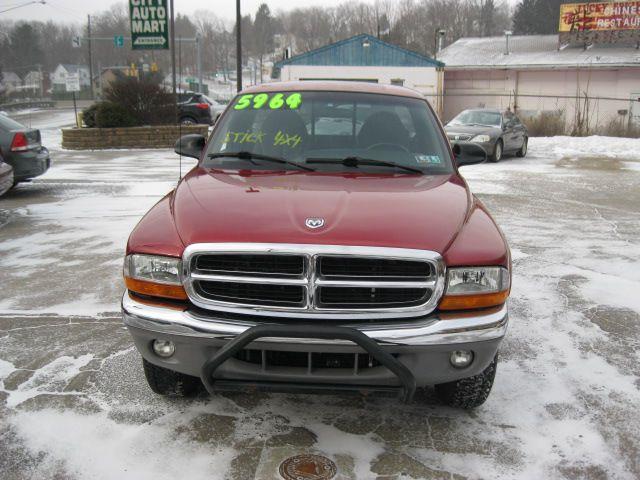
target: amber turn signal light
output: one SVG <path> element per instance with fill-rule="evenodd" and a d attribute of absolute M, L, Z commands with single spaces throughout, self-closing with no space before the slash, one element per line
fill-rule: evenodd
<path fill-rule="evenodd" d="M 476 309 L 490 307 L 504 304 L 509 296 L 509 290 L 500 292 L 480 294 L 452 295 L 445 295 L 442 300 L 439 306 L 439 310 L 463 310 Z"/>
<path fill-rule="evenodd" d="M 128 290 L 138 294 L 172 299 L 177 300 L 187 300 L 187 295 L 184 289 L 181 285 L 174 285 L 164 284 L 134 279 L 129 277 L 125 277 L 125 283 Z"/>

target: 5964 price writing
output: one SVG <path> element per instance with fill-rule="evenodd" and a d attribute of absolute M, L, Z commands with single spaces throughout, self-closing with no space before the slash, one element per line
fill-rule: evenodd
<path fill-rule="evenodd" d="M 298 109 L 302 102 L 302 95 L 299 93 L 295 93 L 289 94 L 285 99 L 285 94 L 281 93 L 277 93 L 270 95 L 266 93 L 261 93 L 259 94 L 247 94 L 243 95 L 239 98 L 234 106 L 234 110 L 242 110 L 250 108 L 257 109 L 268 108 L 273 110 L 285 108 L 292 109 Z"/>

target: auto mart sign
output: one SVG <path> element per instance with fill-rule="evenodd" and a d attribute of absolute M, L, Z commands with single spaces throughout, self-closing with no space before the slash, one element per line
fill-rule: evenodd
<path fill-rule="evenodd" d="M 132 43 L 133 50 L 142 49 L 168 49 L 169 45 L 168 36 L 169 28 L 167 0 L 129 0 L 130 12 L 130 20 Z"/>
<path fill-rule="evenodd" d="M 640 1 L 626 1 L 622 2 L 604 2 L 561 4 L 560 10 L 559 33 L 571 32 L 596 31 L 640 30 Z"/>

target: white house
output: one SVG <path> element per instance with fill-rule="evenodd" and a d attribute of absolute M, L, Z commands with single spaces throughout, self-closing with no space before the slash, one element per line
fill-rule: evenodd
<path fill-rule="evenodd" d="M 66 78 L 70 75 L 74 75 L 79 74 L 81 89 L 89 88 L 91 84 L 89 72 L 89 68 L 87 66 L 66 64 L 59 64 L 51 75 L 50 77 L 53 91 L 66 91 Z"/>
<path fill-rule="evenodd" d="M 3 90 L 11 91 L 21 86 L 22 82 L 21 78 L 14 72 L 10 71 L 3 71 L 1 76 L 0 85 Z"/>

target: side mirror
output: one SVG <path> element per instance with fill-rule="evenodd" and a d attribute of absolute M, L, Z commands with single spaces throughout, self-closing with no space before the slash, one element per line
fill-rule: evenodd
<path fill-rule="evenodd" d="M 199 159 L 206 144 L 206 139 L 204 136 L 197 134 L 184 135 L 176 142 L 174 150 L 177 154 L 188 157 Z"/>
<path fill-rule="evenodd" d="M 468 143 L 455 143 L 452 148 L 455 158 L 456 163 L 458 167 L 483 163 L 487 160 L 487 154 L 483 147 L 474 143 Z"/>

